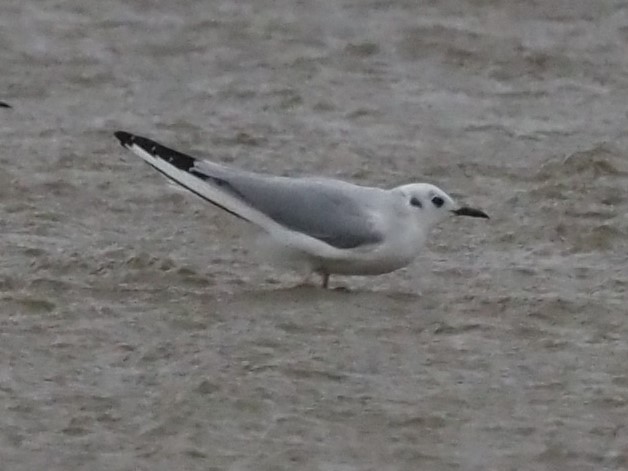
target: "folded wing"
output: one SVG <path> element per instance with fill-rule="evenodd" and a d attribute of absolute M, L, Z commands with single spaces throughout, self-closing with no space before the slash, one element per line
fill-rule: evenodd
<path fill-rule="evenodd" d="M 318 179 L 278 177 L 243 171 L 186 155 L 146 138 L 119 131 L 115 133 L 121 144 L 132 151 L 164 175 L 207 201 L 270 232 L 279 227 L 306 234 L 339 249 L 349 249 L 382 241 L 382 236 L 366 205 L 359 197 L 363 194 L 366 202 L 370 196 L 366 194 L 371 190 L 341 182 Z"/>

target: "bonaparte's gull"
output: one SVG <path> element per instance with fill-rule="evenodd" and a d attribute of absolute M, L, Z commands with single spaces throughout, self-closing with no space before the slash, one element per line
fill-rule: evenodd
<path fill-rule="evenodd" d="M 430 229 L 448 215 L 489 218 L 483 211 L 465 206 L 457 206 L 452 198 L 436 186 L 426 183 L 405 184 L 389 190 L 357 185 L 335 179 L 306 177 L 294 178 L 255 173 L 196 158 L 166 147 L 152 140 L 118 130 L 115 134 L 123 147 L 129 149 L 162 174 L 203 199 L 260 228 L 275 257 L 288 264 L 322 276 L 322 286 L 327 288 L 330 274 L 355 275 L 376 275 L 390 272 L 408 265 L 415 259 L 428 236 Z"/>

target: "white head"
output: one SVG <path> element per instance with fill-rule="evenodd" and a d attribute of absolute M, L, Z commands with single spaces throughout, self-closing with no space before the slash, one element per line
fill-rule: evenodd
<path fill-rule="evenodd" d="M 487 214 L 480 210 L 464 206 L 458 206 L 452 198 L 442 190 L 434 185 L 425 183 L 415 183 L 401 186 L 396 188 L 404 197 L 406 203 L 417 216 L 426 229 L 432 227 L 450 215 L 477 217 L 484 218 L 488 218 Z"/>

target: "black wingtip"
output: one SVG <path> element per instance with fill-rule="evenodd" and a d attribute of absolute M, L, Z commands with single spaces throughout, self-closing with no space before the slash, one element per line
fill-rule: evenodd
<path fill-rule="evenodd" d="M 7 108 L 12 108 L 12 106 L 5 102 L 0 101 L 0 107 Z"/>
<path fill-rule="evenodd" d="M 155 141 L 141 136 L 122 131 L 117 131 L 113 134 L 120 142 L 123 147 L 132 150 L 132 147 L 136 146 L 152 156 L 163 160 L 175 167 L 181 170 L 188 172 L 194 167 L 196 159 L 195 158 L 162 145 Z"/>
<path fill-rule="evenodd" d="M 114 136 L 119 140 L 121 145 L 126 148 L 127 147 L 128 147 L 132 144 L 135 136 L 127 132 L 121 131 L 116 131 L 115 133 L 114 131 Z"/>

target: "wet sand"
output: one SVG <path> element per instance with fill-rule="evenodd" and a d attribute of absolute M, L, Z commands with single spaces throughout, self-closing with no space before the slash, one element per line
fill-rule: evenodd
<path fill-rule="evenodd" d="M 620 1 L 317 1 L 219 1 L 178 6 L 169 2 L 23 2 L 7 0 L 0 3 L 0 99 L 14 108 L 0 108 L 0 300 L 0 396 L 3 407 L 0 435 L 1 468 L 15 470 L 465 470 L 626 469 L 628 465 L 628 335 L 626 297 L 628 282 L 628 114 L 628 5 Z M 490 222 L 454 219 L 440 226 L 415 264 L 390 275 L 367 278 L 335 277 L 331 283 L 349 292 L 296 286 L 301 277 L 259 264 L 251 257 L 242 222 L 170 187 L 162 177 L 120 147 L 111 134 L 118 128 L 148 136 L 173 147 L 249 169 L 289 175 L 319 174 L 388 187 L 412 181 L 430 181 L 492 215 Z"/>

